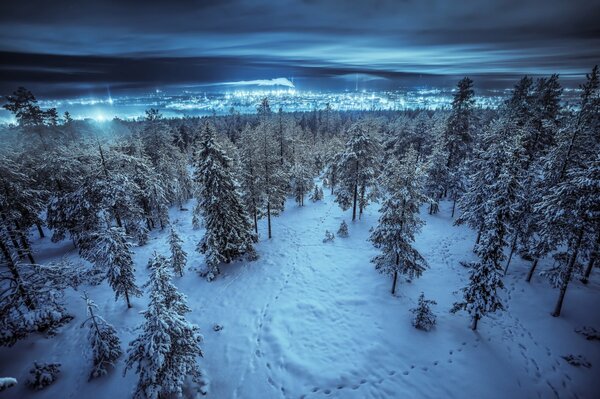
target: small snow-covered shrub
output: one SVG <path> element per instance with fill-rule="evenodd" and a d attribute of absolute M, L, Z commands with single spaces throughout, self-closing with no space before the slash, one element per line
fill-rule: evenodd
<path fill-rule="evenodd" d="M 313 191 L 310 196 L 311 201 L 315 202 L 319 201 L 323 199 L 323 191 L 321 187 L 317 185 L 315 185 L 315 187 Z"/>
<path fill-rule="evenodd" d="M 595 329 L 595 328 L 588 326 L 583 326 L 583 327 L 575 329 L 575 332 L 584 336 L 586 339 L 591 341 L 596 340 L 600 340 L 600 332 Z"/>
<path fill-rule="evenodd" d="M 348 232 L 348 226 L 344 220 L 341 224 L 337 232 L 337 236 L 343 238 L 344 238 L 348 237 L 349 233 Z"/>
<path fill-rule="evenodd" d="M 61 363 L 40 363 L 34 362 L 34 365 L 32 369 L 30 369 L 30 376 L 26 383 L 30 387 L 37 390 L 41 390 L 50 385 L 55 381 L 60 371 Z"/>
<path fill-rule="evenodd" d="M 325 234 L 325 238 L 323 240 L 324 243 L 331 242 L 335 239 L 335 237 L 333 233 L 332 233 L 328 230 L 326 230 Z"/>
<path fill-rule="evenodd" d="M 1 377 L 0 380 L 0 392 L 5 390 L 17 384 L 17 380 L 15 378 L 7 377 Z"/>
<path fill-rule="evenodd" d="M 431 330 L 436 323 L 436 318 L 435 314 L 434 314 L 429 306 L 437 304 L 435 301 L 425 299 L 424 295 L 425 294 L 421 293 L 419 299 L 418 306 L 410 311 L 414 314 L 412 323 L 415 328 L 422 330 L 427 331 Z"/>

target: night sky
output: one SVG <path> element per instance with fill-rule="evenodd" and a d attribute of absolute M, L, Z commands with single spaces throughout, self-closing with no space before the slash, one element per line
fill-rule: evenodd
<path fill-rule="evenodd" d="M 424 85 L 453 85 L 456 77 L 468 74 L 481 86 L 511 87 L 515 79 L 523 74 L 538 75 L 560 73 L 563 83 L 576 82 L 600 60 L 600 2 L 596 0 L 476 0 L 460 1 L 438 0 L 318 1 L 314 0 L 240 1 L 236 0 L 208 1 L 131 1 L 75 0 L 37 1 L 1 1 L 0 10 L 0 92 L 5 95 L 20 84 L 46 96 L 63 96 L 110 90 L 114 92 L 176 88 L 210 87 L 225 82 L 285 77 L 292 80 L 301 88 L 353 88 L 357 79 L 376 88 Z"/>

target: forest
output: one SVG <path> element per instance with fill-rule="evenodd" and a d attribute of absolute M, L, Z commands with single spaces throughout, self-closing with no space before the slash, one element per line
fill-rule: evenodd
<path fill-rule="evenodd" d="M 456 336 L 440 338 L 440 342 L 464 341 L 483 346 L 491 338 L 504 343 L 526 335 L 578 343 L 579 353 L 551 353 L 529 356 L 517 382 L 496 382 L 523 397 L 584 397 L 598 392 L 588 368 L 600 359 L 597 304 L 600 258 L 600 73 L 596 65 L 581 83 L 577 103 L 565 103 L 559 75 L 520 79 L 500 107 L 487 109 L 476 106 L 476 82 L 466 77 L 456 83 L 451 108 L 428 110 L 340 112 L 331 104 L 311 112 L 288 112 L 266 97 L 252 114 L 229 113 L 202 117 L 164 118 L 159 109 L 149 108 L 141 119 L 101 121 L 76 119 L 39 106 L 33 93 L 22 87 L 6 96 L 3 107 L 14 115 L 16 123 L 0 128 L 0 319 L 1 389 L 17 398 L 62 381 L 64 396 L 91 391 L 90 397 L 160 398 L 197 395 L 212 397 L 317 397 L 352 387 L 343 397 L 366 397 L 382 388 L 400 394 L 402 368 L 382 372 L 396 349 L 386 345 L 360 376 L 327 370 L 326 364 L 361 364 L 367 359 L 351 357 L 381 339 L 351 321 L 355 316 L 386 324 L 384 342 L 403 341 L 426 353 L 430 338 L 456 323 Z M 422 392 L 423 387 L 401 391 L 410 396 L 458 395 L 452 388 Z M 347 263 L 365 253 L 369 257 L 351 269 L 331 268 L 337 259 Z M 488 374 L 521 367 L 517 356 L 495 366 Z M 309 323 L 315 336 L 302 335 L 295 323 Z M 409 289 L 435 273 L 441 281 Z M 500 331 L 502 320 L 517 320 L 514 329 Z M 290 297 L 277 314 L 273 309 L 285 294 Z M 465 392 L 491 397 L 484 387 Z M 433 241 L 434 234 L 444 234 L 448 242 Z M 467 362 L 464 367 L 474 373 L 479 365 Z M 313 274 L 319 291 L 304 276 Z M 53 385 L 43 392 L 58 397 Z M 522 307 L 528 316 L 514 319 Z M 524 332 L 525 317 L 534 323 Z M 301 304 L 316 296 L 323 300 Z M 494 353 L 505 351 L 499 343 Z"/>

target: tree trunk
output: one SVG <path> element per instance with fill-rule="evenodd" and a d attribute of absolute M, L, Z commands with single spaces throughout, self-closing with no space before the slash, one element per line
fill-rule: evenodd
<path fill-rule="evenodd" d="M 476 314 L 473 318 L 471 328 L 474 331 L 478 330 L 477 329 L 478 322 L 479 320 L 479 316 L 477 315 Z"/>
<path fill-rule="evenodd" d="M 255 233 L 258 237 L 257 217 L 257 211 L 255 206 L 253 209 L 253 215 L 254 227 Z"/>
<path fill-rule="evenodd" d="M 5 258 L 8 268 L 12 275 L 17 285 L 17 289 L 22 297 L 27 308 L 31 310 L 35 309 L 35 305 L 28 294 L 24 289 L 22 280 L 18 272 L 16 265 L 8 248 L 1 239 L 0 242 L 0 250 Z"/>
<path fill-rule="evenodd" d="M 528 273 L 526 280 L 526 282 L 530 283 L 531 279 L 538 264 L 539 260 L 539 258 L 535 258 Z"/>
<path fill-rule="evenodd" d="M 40 223 L 36 223 L 36 225 L 39 235 L 40 239 L 43 238 L 45 238 L 45 236 L 42 226 L 41 227 Z"/>
<path fill-rule="evenodd" d="M 268 228 L 268 238 L 270 239 L 272 238 L 271 219 L 270 203 L 271 202 L 267 201 L 267 210 Z"/>
<path fill-rule="evenodd" d="M 456 198 L 454 195 L 453 202 L 452 210 L 451 214 L 451 218 L 454 218 L 456 205 Z"/>
<path fill-rule="evenodd" d="M 561 311 L 564 299 L 568 285 L 572 275 L 574 267 L 576 261 L 583 236 L 583 229 L 580 229 L 577 240 L 573 249 L 573 253 L 572 253 L 567 266 L 566 276 L 563 282 L 560 290 L 559 297 L 552 315 L 554 317 L 560 316 Z"/>
<path fill-rule="evenodd" d="M 358 189 L 358 185 L 357 182 L 354 186 L 353 201 L 353 212 L 352 221 L 355 221 L 356 219 L 356 209 L 357 201 Z"/>
<path fill-rule="evenodd" d="M 592 251 L 590 254 L 590 258 L 584 274 L 583 278 L 581 279 L 582 283 L 587 284 L 596 260 L 600 249 L 600 233 L 599 231 L 596 242 Z"/>
<path fill-rule="evenodd" d="M 481 237 L 483 228 L 483 226 L 480 226 L 477 236 L 475 245 L 474 246 L 473 251 L 475 251 L 476 247 L 480 242 Z"/>
<path fill-rule="evenodd" d="M 129 297 L 128 292 L 129 291 L 125 290 L 125 299 L 126 297 L 127 308 L 131 308 L 133 306 L 131 306 Z"/>
<path fill-rule="evenodd" d="M 391 292 L 393 296 L 395 293 L 397 282 L 397 272 L 395 269 L 393 279 L 392 291 L 391 289 Z"/>
<path fill-rule="evenodd" d="M 516 233 L 511 244 L 511 248 L 510 253 L 508 258 L 507 263 L 504 270 L 504 275 L 506 275 L 508 268 L 511 262 L 512 256 L 513 256 L 516 245 L 516 243 L 518 236 Z"/>

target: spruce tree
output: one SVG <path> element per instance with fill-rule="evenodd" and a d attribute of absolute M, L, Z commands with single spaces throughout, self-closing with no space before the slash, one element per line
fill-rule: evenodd
<path fill-rule="evenodd" d="M 186 265 L 187 259 L 187 253 L 182 249 L 182 245 L 183 241 L 179 236 L 177 232 L 173 226 L 171 226 L 169 237 L 169 244 L 171 253 L 171 257 L 170 259 L 174 272 L 180 276 L 183 276 L 183 272 Z"/>
<path fill-rule="evenodd" d="M 115 293 L 115 301 L 121 296 L 125 298 L 128 308 L 131 308 L 130 297 L 138 297 L 142 295 L 141 291 L 135 283 L 133 256 L 131 249 L 131 245 L 128 241 L 124 229 L 116 227 L 112 227 L 101 231 L 90 234 L 81 247 L 81 256 L 93 263 L 99 268 L 106 271 L 107 281 Z"/>
<path fill-rule="evenodd" d="M 244 255 L 254 258 L 255 252 L 253 247 L 256 237 L 252 231 L 252 227 L 243 206 L 237 184 L 231 173 L 231 161 L 224 153 L 214 139 L 212 128 L 207 123 L 201 147 L 196 156 L 196 167 L 194 178 L 197 185 L 198 203 L 201 210 L 206 229 L 205 234 L 196 249 L 205 255 L 207 269 L 207 278 L 212 281 L 220 272 L 219 264 L 228 263 Z"/>
<path fill-rule="evenodd" d="M 378 224 L 371 234 L 370 240 L 376 248 L 380 249 L 382 253 L 371 260 L 379 272 L 393 276 L 392 295 L 395 291 L 398 274 L 403 274 L 412 279 L 420 276 L 427 266 L 426 261 L 413 246 L 415 235 L 422 228 L 423 222 L 419 216 L 419 207 L 426 199 L 422 192 L 423 179 L 424 175 L 421 168 L 416 162 L 417 155 L 415 150 L 411 149 L 401 164 L 392 159 L 387 167 L 386 185 L 387 191 L 387 197 L 384 201 L 380 210 L 381 215 Z"/>
<path fill-rule="evenodd" d="M 144 313 L 144 323 L 139 327 L 140 335 L 131 342 L 128 349 L 125 372 L 135 367 L 135 372 L 140 376 L 134 393 L 134 398 L 160 398 L 172 395 L 181 396 L 186 378 L 190 377 L 194 383 L 200 384 L 201 373 L 196 358 L 204 356 L 200 346 L 202 339 L 197 326 L 189 323 L 185 318 L 185 313 L 190 312 L 185 296 L 179 293 L 171 281 L 171 273 L 168 260 L 163 256 L 155 253 L 150 261 L 152 273 L 147 286 L 150 299 L 147 309 Z"/>
<path fill-rule="evenodd" d="M 122 354 L 121 343 L 116 331 L 113 326 L 109 324 L 101 317 L 93 312 L 97 311 L 97 305 L 85 293 L 83 297 L 86 303 L 88 318 L 80 325 L 83 327 L 87 324 L 89 328 L 88 338 L 91 348 L 93 366 L 89 378 L 90 380 L 107 374 L 109 367 L 114 367 L 116 361 Z"/>
<path fill-rule="evenodd" d="M 354 124 L 350 129 L 349 133 L 351 137 L 346 144 L 344 151 L 340 154 L 336 168 L 337 187 L 334 192 L 337 202 L 344 211 L 352 207 L 352 220 L 356 221 L 357 211 L 360 218 L 364 209 L 375 196 L 375 190 L 376 179 L 379 174 L 379 166 L 377 158 L 379 146 L 373 135 L 375 134 L 374 123 L 368 120 L 363 120 Z"/>
<path fill-rule="evenodd" d="M 343 220 L 337 232 L 337 236 L 343 238 L 345 238 L 349 236 L 347 223 Z"/>
<path fill-rule="evenodd" d="M 295 164 L 292 168 L 291 172 L 292 182 L 292 188 L 294 196 L 296 202 L 299 206 L 303 206 L 305 197 L 310 191 L 314 185 L 312 174 L 305 162 L 301 161 Z M 319 188 L 315 186 L 315 191 Z"/>
<path fill-rule="evenodd" d="M 431 330 L 436 323 L 436 318 L 435 314 L 431 311 L 431 306 L 437 304 L 435 301 L 425 299 L 424 294 L 425 293 L 421 293 L 419 297 L 418 303 L 417 307 L 411 310 L 414 316 L 413 317 L 412 323 L 415 328 L 422 330 L 427 331 Z"/>

